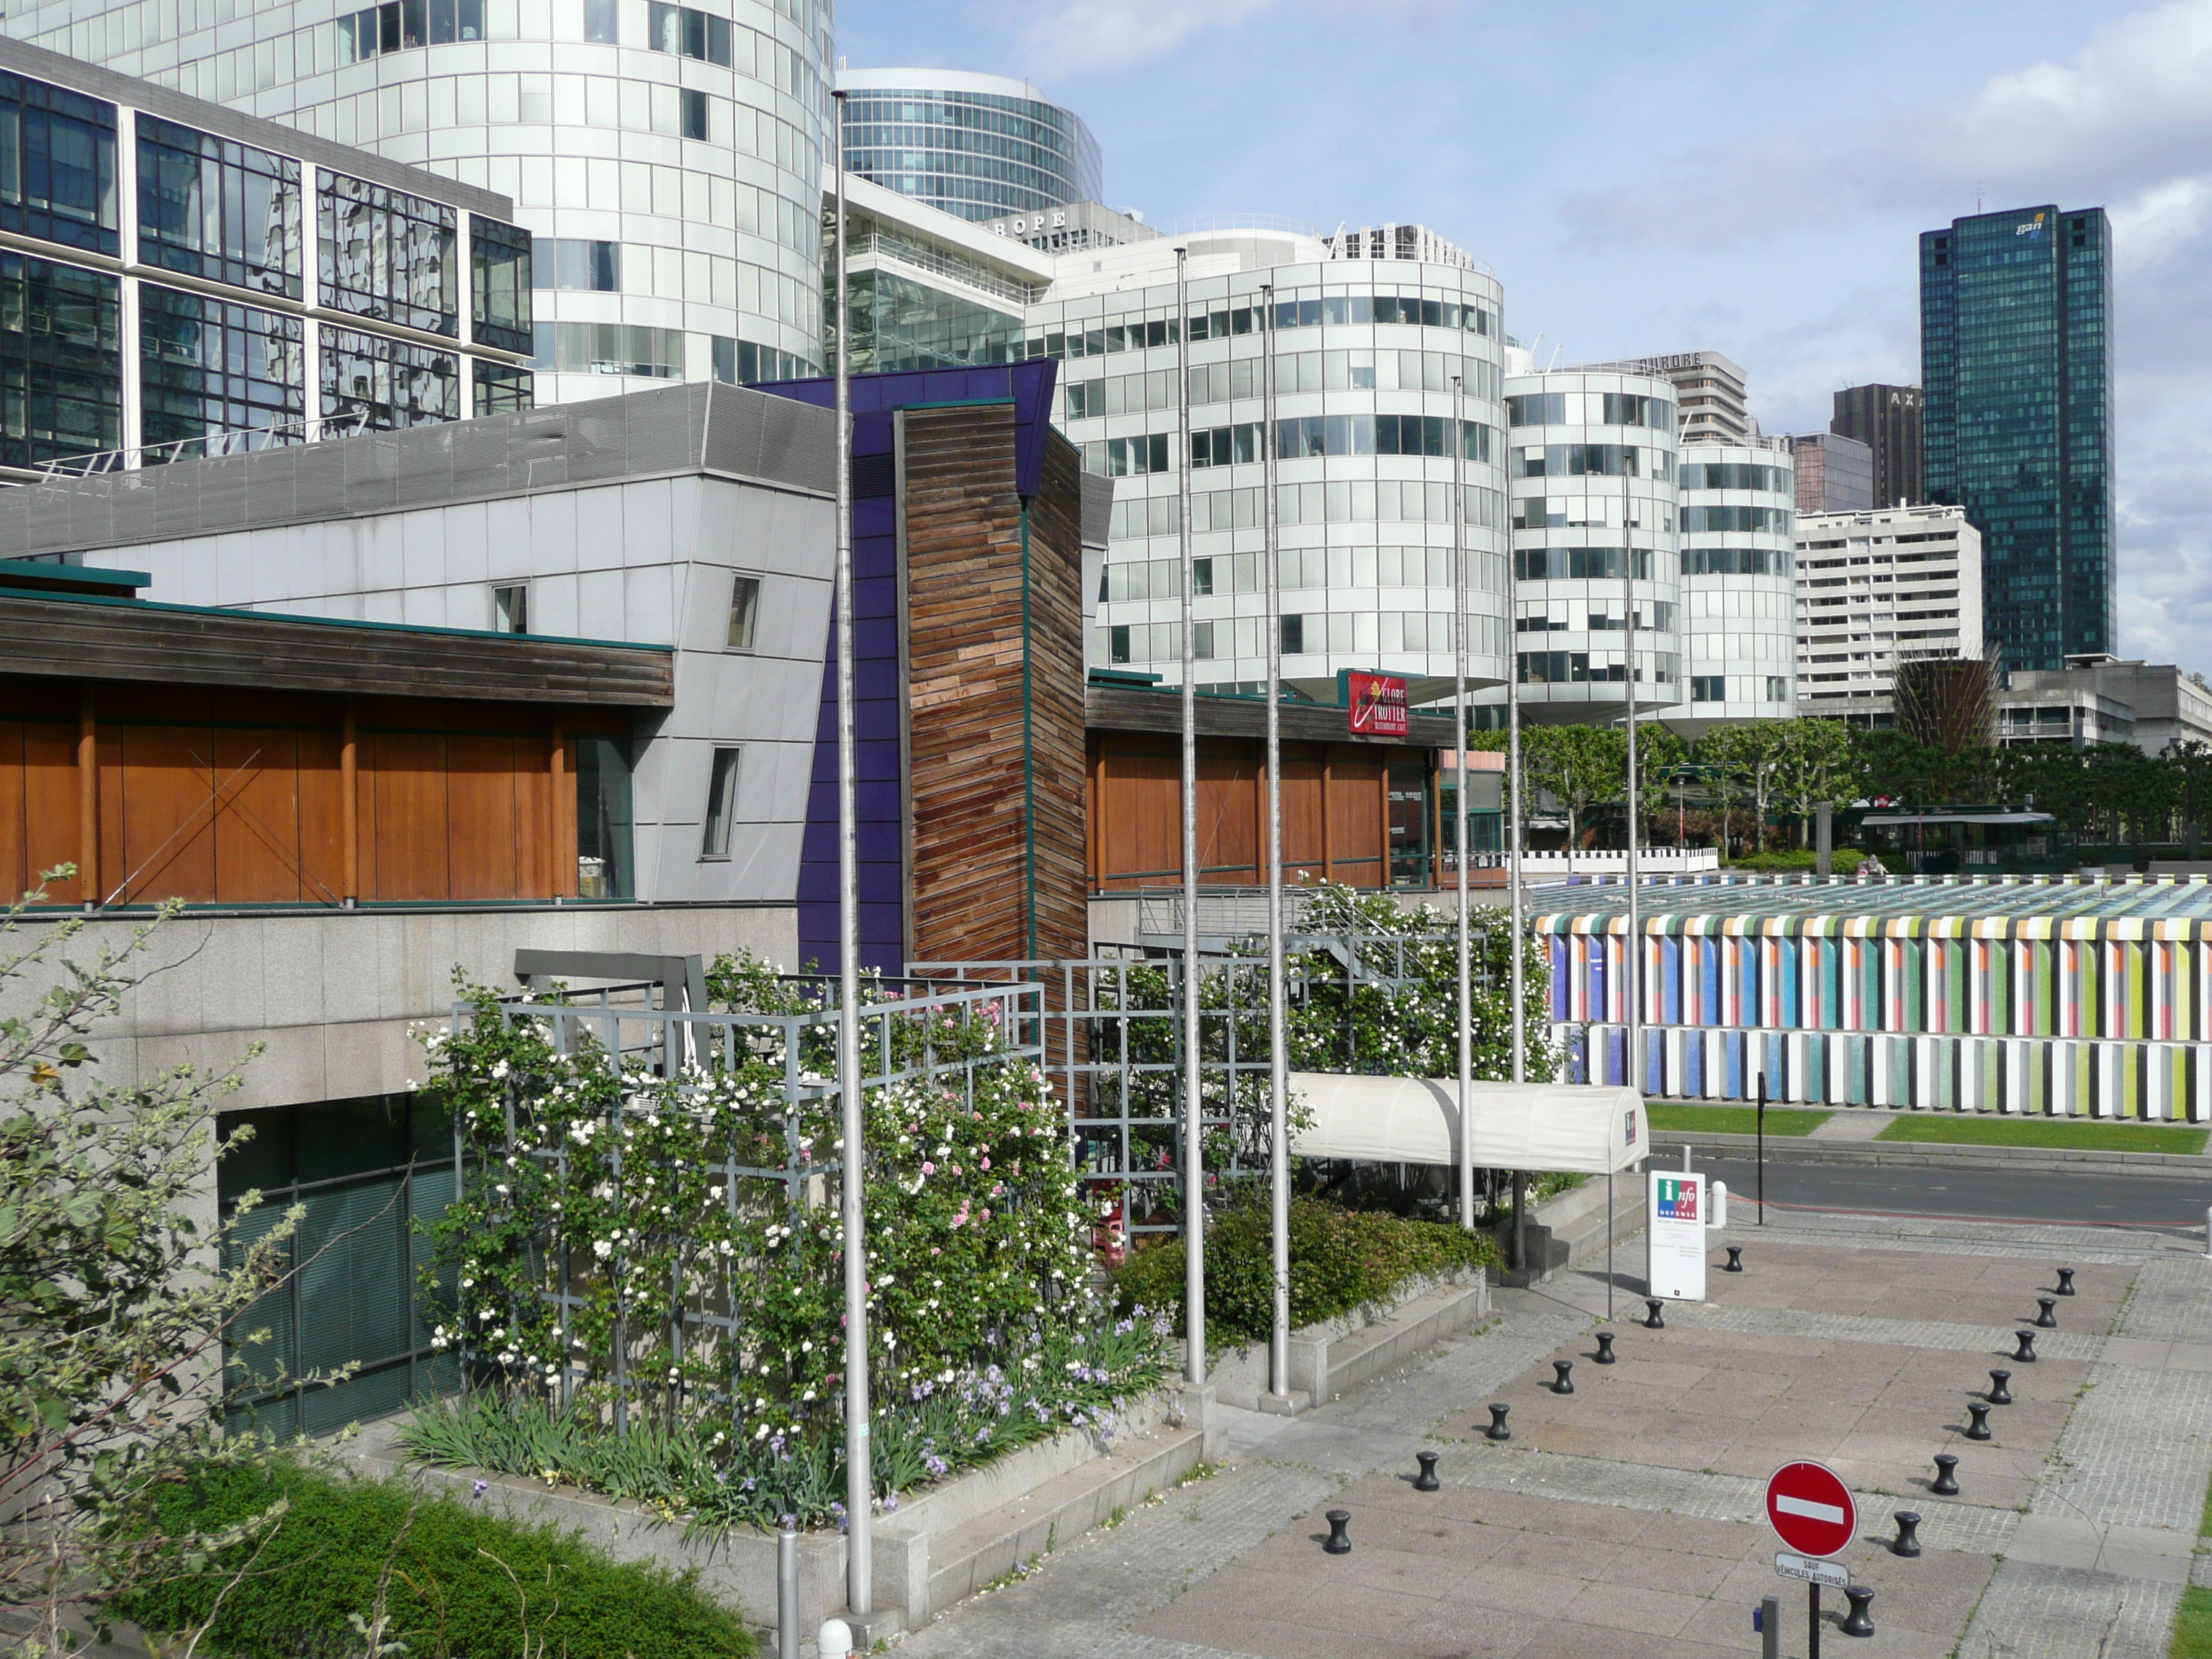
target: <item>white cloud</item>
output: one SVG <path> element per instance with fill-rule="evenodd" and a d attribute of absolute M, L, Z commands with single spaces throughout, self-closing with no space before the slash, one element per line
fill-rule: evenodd
<path fill-rule="evenodd" d="M 1030 20 L 1023 29 L 1027 60 L 1060 76 L 1122 68 L 1168 53 L 1200 30 L 1231 26 L 1273 6 L 1279 0 L 1063 0 Z"/>

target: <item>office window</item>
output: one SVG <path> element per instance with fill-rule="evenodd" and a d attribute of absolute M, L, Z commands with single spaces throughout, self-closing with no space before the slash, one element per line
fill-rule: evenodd
<path fill-rule="evenodd" d="M 710 371 L 713 380 L 726 384 L 738 384 L 738 342 L 732 337 L 712 336 L 710 339 Z"/>
<path fill-rule="evenodd" d="M 321 415 L 326 420 L 364 416 L 370 429 L 392 429 L 460 418 L 459 359 L 450 353 L 325 325 L 321 334 Z"/>
<path fill-rule="evenodd" d="M 708 94 L 702 91 L 686 88 L 680 91 L 681 136 L 687 139 L 703 141 L 708 138 Z"/>
<path fill-rule="evenodd" d="M 138 258 L 144 264 L 295 300 L 302 295 L 301 249 L 303 218 L 299 163 L 292 160 L 142 114 L 137 118 Z"/>
<path fill-rule="evenodd" d="M 112 255 L 120 253 L 117 169 L 117 112 L 114 106 L 36 81 L 0 73 L 0 230 Z"/>
<path fill-rule="evenodd" d="M 525 585 L 496 586 L 492 588 L 492 631 L 514 635 L 528 634 L 528 586 Z"/>
<path fill-rule="evenodd" d="M 1285 615 L 1280 617 L 1280 649 L 1284 655 L 1302 654 L 1305 649 L 1304 624 L 1304 617 L 1301 615 Z"/>
<path fill-rule="evenodd" d="M 0 250 L 0 462 L 18 466 L 113 450 L 121 443 L 120 283 L 115 277 Z"/>
<path fill-rule="evenodd" d="M 578 895 L 585 899 L 627 899 L 632 895 L 634 836 L 631 758 L 626 739 L 600 737 L 576 738 Z"/>
<path fill-rule="evenodd" d="M 685 56 L 726 67 L 732 64 L 731 21 L 691 8 L 655 2 L 648 6 L 648 43 L 652 50 Z"/>
<path fill-rule="evenodd" d="M 143 403 L 142 440 L 147 465 L 255 447 L 270 441 L 304 442 L 307 393 L 302 324 L 298 319 L 148 284 L 140 286 L 139 349 Z M 205 441 L 216 434 L 234 434 L 220 444 Z"/>
<path fill-rule="evenodd" d="M 532 349 L 532 322 L 533 250 L 531 233 L 519 227 L 471 216 L 471 230 L 472 338 L 477 343 L 520 353 Z"/>
<path fill-rule="evenodd" d="M 595 43 L 618 44 L 618 0 L 585 0 L 586 40 Z"/>
<path fill-rule="evenodd" d="M 1692 701 L 1696 702 L 1724 702 L 1727 699 L 1724 676 L 1692 676 Z"/>
<path fill-rule="evenodd" d="M 530 264 L 535 286 L 555 290 L 618 292 L 622 286 L 622 246 L 618 241 L 550 238 L 536 240 Z"/>
<path fill-rule="evenodd" d="M 735 794 L 740 750 L 735 748 L 718 748 L 714 750 L 706 805 L 701 856 L 704 859 L 726 859 L 729 854 Z"/>
<path fill-rule="evenodd" d="M 727 629 L 726 643 L 731 649 L 750 651 L 754 648 L 758 616 L 761 584 L 758 577 L 739 574 L 733 578 Z"/>
<path fill-rule="evenodd" d="M 534 407 L 534 377 L 529 369 L 494 363 L 483 359 L 476 359 L 473 367 L 473 414 L 477 417 L 527 410 Z"/>
<path fill-rule="evenodd" d="M 1765 700 L 1775 702 L 1787 702 L 1788 696 L 1788 681 L 1786 677 L 1768 676 L 1765 679 L 1766 692 Z"/>
<path fill-rule="evenodd" d="M 532 367 L 562 372 L 679 379 L 684 374 L 684 336 L 682 331 L 632 325 L 563 323 L 538 328 L 538 355 Z"/>
<path fill-rule="evenodd" d="M 321 304 L 344 312 L 446 335 L 459 335 L 455 210 L 446 205 L 325 171 L 319 194 L 319 267 Z"/>
<path fill-rule="evenodd" d="M 484 39 L 484 0 L 389 0 L 339 16 L 333 25 L 337 63 L 342 65 L 406 49 Z"/>

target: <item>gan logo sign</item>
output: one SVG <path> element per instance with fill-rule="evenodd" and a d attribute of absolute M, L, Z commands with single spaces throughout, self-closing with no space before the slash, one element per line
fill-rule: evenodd
<path fill-rule="evenodd" d="M 1410 732 L 1407 683 L 1404 678 L 1369 673 L 1354 670 L 1348 674 L 1349 729 L 1354 734 L 1378 737 L 1405 737 Z"/>
<path fill-rule="evenodd" d="M 2015 236 L 2034 240 L 2039 239 L 2044 228 L 2046 215 L 2039 212 L 2031 220 L 2015 226 Z"/>

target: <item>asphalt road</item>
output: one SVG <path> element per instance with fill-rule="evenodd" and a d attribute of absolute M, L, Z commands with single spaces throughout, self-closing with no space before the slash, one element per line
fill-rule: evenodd
<path fill-rule="evenodd" d="M 2027 1169 L 1994 1170 L 1768 1161 L 1765 1194 L 1771 1206 L 1866 1213 L 1977 1218 L 2037 1224 L 2092 1224 L 2203 1231 L 2212 1197 L 2212 1178 L 2160 1178 Z M 1695 1155 L 1695 1166 L 1727 1182 L 1733 1224 L 1740 1224 L 1735 1202 L 1750 1200 L 1757 1190 L 1757 1170 L 1752 1160 Z"/>

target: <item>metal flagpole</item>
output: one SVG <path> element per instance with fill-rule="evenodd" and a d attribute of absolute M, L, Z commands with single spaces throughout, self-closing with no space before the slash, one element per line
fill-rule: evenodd
<path fill-rule="evenodd" d="M 1635 665 L 1637 621 L 1630 483 L 1624 450 L 1623 489 L 1624 586 L 1627 600 L 1626 656 L 1627 813 L 1626 876 L 1628 892 L 1628 959 L 1629 1042 L 1628 1084 L 1641 1092 L 1645 1072 L 1641 1038 L 1642 945 L 1638 891 L 1638 822 L 1639 803 Z"/>
<path fill-rule="evenodd" d="M 1263 388 L 1265 619 L 1267 653 L 1265 736 L 1267 780 L 1267 978 L 1270 1082 L 1272 1261 L 1273 1304 L 1270 1349 L 1270 1392 L 1279 1399 L 1290 1394 L 1288 1372 L 1290 1320 L 1288 1212 L 1289 1206 L 1286 1022 L 1283 928 L 1279 709 L 1281 665 L 1280 579 L 1276 483 L 1274 320 L 1272 283 L 1261 286 Z"/>
<path fill-rule="evenodd" d="M 1186 1248 L 1185 1317 L 1187 1337 L 1186 1378 L 1194 1387 L 1204 1384 L 1206 1374 L 1204 1262 L 1204 1188 L 1200 1033 L 1195 721 L 1194 563 L 1191 528 L 1190 416 L 1187 249 L 1176 248 L 1178 410 L 1178 515 L 1182 645 L 1182 855 L 1184 908 L 1182 979 L 1184 1236 Z"/>
<path fill-rule="evenodd" d="M 1455 732 L 1456 939 L 1459 1138 L 1456 1154 L 1461 1223 L 1468 1231 L 1475 1226 L 1471 1122 L 1472 1048 L 1468 841 L 1467 706 L 1469 617 L 1465 521 L 1465 430 L 1462 378 L 1453 376 L 1453 505 L 1455 660 L 1454 714 Z"/>
<path fill-rule="evenodd" d="M 857 874 L 855 608 L 852 535 L 851 417 L 846 257 L 846 174 L 842 138 L 843 94 L 836 94 L 837 163 L 836 209 L 835 350 L 836 455 L 836 549 L 837 636 L 840 1009 L 838 1073 L 842 1116 L 840 1153 L 843 1288 L 848 1609 L 859 1615 L 872 1613 L 872 1455 L 868 1376 L 868 1289 L 863 1201 L 863 1093 L 860 1077 L 858 878 Z"/>

